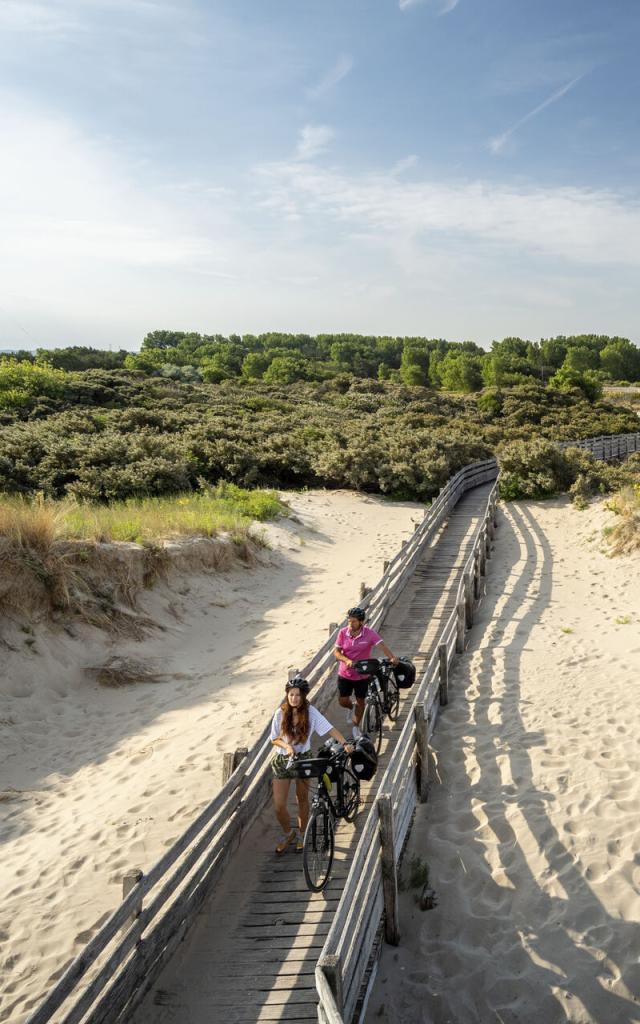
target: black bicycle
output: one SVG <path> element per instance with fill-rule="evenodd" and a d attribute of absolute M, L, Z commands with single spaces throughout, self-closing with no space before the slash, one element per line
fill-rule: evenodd
<path fill-rule="evenodd" d="M 328 882 L 333 861 L 335 845 L 334 829 L 336 819 L 340 818 L 352 823 L 357 815 L 360 801 L 360 781 L 350 767 L 349 756 L 341 745 L 331 740 L 323 745 L 316 758 L 296 758 L 290 762 L 296 777 L 306 779 L 318 779 L 317 786 L 311 803 L 310 814 L 303 841 L 303 867 L 306 884 L 311 891 L 320 892 Z M 335 783 L 335 800 L 332 795 Z"/>
<path fill-rule="evenodd" d="M 391 661 L 387 658 L 370 658 L 355 662 L 353 666 L 359 673 L 370 676 L 362 721 L 362 730 L 373 742 L 377 753 L 381 752 L 383 720 L 386 713 L 392 722 L 397 719 L 399 712 L 399 689 L 394 675 Z"/>

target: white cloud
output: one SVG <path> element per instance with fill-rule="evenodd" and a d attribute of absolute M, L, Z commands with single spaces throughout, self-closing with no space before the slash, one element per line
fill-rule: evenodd
<path fill-rule="evenodd" d="M 423 251 L 436 251 L 444 242 L 466 240 L 493 246 L 498 244 L 528 255 L 545 254 L 572 263 L 597 266 L 614 265 L 640 266 L 640 204 L 612 191 L 571 188 L 519 188 L 482 182 L 452 184 L 435 181 L 404 182 L 392 174 L 349 176 L 308 164 L 271 164 L 257 169 L 264 200 L 268 199 L 272 209 L 278 210 L 281 199 L 296 210 L 297 218 L 334 223 L 334 230 L 369 232 L 396 245 L 399 238 L 412 239 Z"/>
<path fill-rule="evenodd" d="M 393 175 L 401 174 L 417 165 L 418 161 L 418 157 L 414 154 L 411 154 L 406 157 L 396 162 L 392 167 L 390 173 Z"/>
<path fill-rule="evenodd" d="M 405 10 L 425 4 L 436 7 L 438 16 L 441 16 L 449 13 L 457 7 L 460 0 L 431 0 L 398 0 L 398 5 L 401 10 Z"/>
<path fill-rule="evenodd" d="M 308 123 L 301 130 L 296 150 L 296 159 L 302 161 L 312 160 L 327 148 L 334 136 L 334 131 L 330 126 L 319 124 L 314 124 Z"/>
<path fill-rule="evenodd" d="M 495 154 L 501 153 L 510 137 L 526 123 L 531 120 L 547 108 L 559 100 L 575 86 L 584 76 L 584 74 L 579 74 L 569 82 L 555 91 L 541 103 L 517 121 L 508 129 L 504 132 L 491 138 L 488 145 L 491 151 Z"/>
<path fill-rule="evenodd" d="M 0 135 L 5 141 L 0 169 L 0 279 L 4 288 L 0 316 L 0 348 L 25 345 L 25 329 L 37 344 L 111 344 L 132 348 L 149 329 L 171 325 L 203 331 L 322 330 L 433 334 L 482 340 L 513 333 L 536 336 L 584 329 L 633 335 L 638 322 L 635 284 L 640 263 L 640 205 L 620 193 L 580 189 L 517 188 L 483 182 L 457 183 L 401 174 L 416 163 L 407 158 L 385 173 L 349 173 L 325 168 L 313 159 L 333 137 L 329 127 L 309 124 L 300 141 L 304 158 L 256 167 L 248 179 L 237 173 L 232 188 L 211 176 L 161 180 L 158 168 L 128 159 L 113 147 L 87 137 L 65 118 L 30 108 L 8 95 L 0 96 Z"/>
<path fill-rule="evenodd" d="M 169 0 L 49 0 L 45 3 L 40 0 L 1 0 L 0 5 L 0 28 L 9 32 L 26 32 L 30 34 L 65 35 L 85 31 L 92 18 L 101 14 L 111 15 L 119 11 L 131 16 L 178 16 L 180 12 L 177 6 Z"/>
<path fill-rule="evenodd" d="M 338 58 L 334 65 L 329 69 L 316 85 L 308 90 L 307 95 L 313 99 L 318 99 L 330 91 L 343 79 L 350 73 L 354 66 L 354 62 L 352 56 L 348 54 L 342 54 Z"/>

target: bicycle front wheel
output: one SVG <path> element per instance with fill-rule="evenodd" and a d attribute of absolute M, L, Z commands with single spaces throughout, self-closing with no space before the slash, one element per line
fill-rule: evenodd
<path fill-rule="evenodd" d="M 313 809 L 305 831 L 303 849 L 303 868 L 307 886 L 311 891 L 320 892 L 328 882 L 334 854 L 334 835 L 333 820 L 328 808 L 324 804 Z"/>
<path fill-rule="evenodd" d="M 377 700 L 369 700 L 366 705 L 363 720 L 363 732 L 370 738 L 374 745 L 377 754 L 380 752 L 382 740 L 382 716 L 380 707 Z"/>
<path fill-rule="evenodd" d="M 346 767 L 343 774 L 342 784 L 343 802 L 342 816 L 346 821 L 350 823 L 354 821 L 358 811 L 360 800 L 360 780 Z"/>
<path fill-rule="evenodd" d="M 390 720 L 394 722 L 397 718 L 399 713 L 399 705 L 400 701 L 399 696 L 399 689 L 393 680 L 389 679 L 388 683 L 387 700 L 387 713 Z"/>

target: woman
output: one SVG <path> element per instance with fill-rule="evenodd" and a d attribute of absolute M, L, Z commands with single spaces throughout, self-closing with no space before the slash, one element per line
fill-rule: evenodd
<path fill-rule="evenodd" d="M 355 749 L 307 699 L 310 687 L 308 682 L 299 675 L 287 682 L 284 702 L 273 715 L 270 738 L 277 751 L 272 763 L 273 778 L 273 799 L 276 816 L 283 830 L 283 838 L 276 847 L 276 853 L 283 854 L 296 838 L 296 829 L 290 829 L 291 821 L 287 803 L 291 780 L 295 777 L 299 835 L 296 849 L 301 852 L 303 846 L 303 838 L 309 814 L 308 780 L 298 779 L 287 766 L 289 759 L 296 755 L 310 756 L 310 740 L 314 732 L 321 736 L 330 735 L 344 745 L 349 754 Z"/>
<path fill-rule="evenodd" d="M 338 671 L 338 693 L 340 705 L 347 709 L 347 721 L 353 728 L 353 735 L 357 738 L 360 734 L 360 723 L 363 715 L 370 676 L 358 672 L 353 668 L 354 662 L 370 658 L 374 647 L 379 646 L 385 656 L 395 665 L 399 659 L 391 652 L 378 633 L 365 625 L 366 612 L 358 606 L 347 611 L 347 625 L 339 631 L 333 654 L 340 663 Z M 355 707 L 353 701 L 355 691 Z"/>

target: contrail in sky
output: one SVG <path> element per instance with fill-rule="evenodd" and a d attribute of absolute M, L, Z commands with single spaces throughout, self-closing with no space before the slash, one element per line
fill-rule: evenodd
<path fill-rule="evenodd" d="M 501 152 L 508 139 L 527 122 L 536 116 L 545 109 L 557 101 L 576 85 L 583 77 L 584 77 L 584 73 L 577 76 L 568 83 L 559 89 L 532 110 L 525 115 L 504 132 L 490 139 L 489 146 L 492 152 L 496 154 Z"/>

